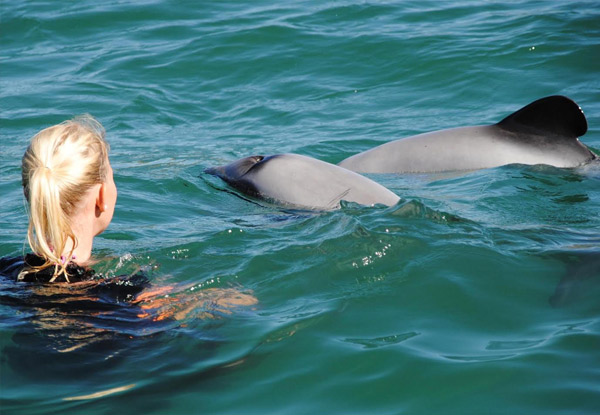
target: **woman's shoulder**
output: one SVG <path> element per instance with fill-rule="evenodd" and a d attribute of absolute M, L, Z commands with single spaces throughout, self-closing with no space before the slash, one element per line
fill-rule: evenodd
<path fill-rule="evenodd" d="M 58 283 L 59 287 L 68 288 L 72 294 L 83 292 L 105 302 L 126 302 L 131 301 L 141 292 L 152 285 L 148 277 L 141 269 L 131 274 L 114 276 L 109 278 L 100 273 L 96 273 L 92 268 L 80 266 L 71 262 L 67 267 L 69 282 L 61 275 L 51 283 L 50 282 L 54 275 L 54 266 L 36 272 L 35 268 L 44 264 L 44 259 L 34 254 L 29 254 L 24 257 L 20 256 L 0 258 L 0 277 L 7 279 L 16 284 L 23 282 L 48 286 Z"/>
<path fill-rule="evenodd" d="M 10 278 L 16 279 L 21 270 L 24 268 L 24 257 L 20 256 L 14 257 L 0 257 L 0 276 Z"/>
<path fill-rule="evenodd" d="M 37 269 L 45 264 L 46 261 L 40 256 L 33 254 L 28 254 L 24 256 L 8 257 L 0 258 L 0 275 L 22 282 L 27 282 L 48 283 L 54 276 L 55 267 L 51 266 L 41 269 Z M 68 275 L 68 281 L 64 274 L 56 278 L 54 282 L 78 282 L 87 281 L 93 279 L 95 275 L 95 271 L 88 267 L 84 267 L 73 263 L 69 263 L 66 268 Z"/>

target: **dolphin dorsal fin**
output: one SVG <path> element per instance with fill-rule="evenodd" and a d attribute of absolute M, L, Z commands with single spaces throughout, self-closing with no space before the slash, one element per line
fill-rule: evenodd
<path fill-rule="evenodd" d="M 585 134 L 587 130 L 587 122 L 583 112 L 579 106 L 572 100 L 564 96 L 549 96 L 535 101 L 517 111 L 500 121 L 497 125 L 506 130 L 516 132 L 522 132 L 539 135 L 550 136 L 556 136 L 568 138 L 576 138 Z"/>

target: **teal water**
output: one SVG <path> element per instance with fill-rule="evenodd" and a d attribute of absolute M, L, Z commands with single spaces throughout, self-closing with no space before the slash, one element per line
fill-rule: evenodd
<path fill-rule="evenodd" d="M 189 283 L 198 289 L 234 287 L 252 291 L 259 304 L 211 319 L 188 317 L 184 322 L 140 326 L 135 320 L 93 321 L 109 341 L 61 353 L 55 348 L 74 334 L 59 324 L 42 328 L 35 312 L 0 304 L 0 412 L 4 414 L 109 413 L 178 414 L 284 413 L 371 414 L 591 414 L 600 412 L 600 171 L 597 165 L 576 169 L 516 165 L 451 175 L 370 175 L 403 198 L 392 208 L 347 206 L 338 211 L 319 214 L 285 210 L 243 199 L 202 170 L 249 155 L 294 152 L 333 162 L 392 139 L 443 128 L 492 123 L 534 100 L 554 93 L 570 96 L 585 110 L 590 130 L 581 140 L 598 154 L 600 147 L 600 8 L 597 1 L 387 2 L 176 2 L 24 2 L 7 0 L 0 5 L 0 257 L 22 254 L 27 224 L 20 183 L 20 159 L 31 136 L 44 127 L 88 111 L 106 126 L 119 198 L 113 223 L 95 242 L 100 270 L 116 273 L 139 266 L 150 268 L 154 285 Z"/>

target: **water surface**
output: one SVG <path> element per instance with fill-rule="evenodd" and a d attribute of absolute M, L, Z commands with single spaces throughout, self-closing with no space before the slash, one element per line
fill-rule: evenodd
<path fill-rule="evenodd" d="M 117 275 L 145 268 L 154 286 L 181 285 L 184 299 L 210 288 L 252 290 L 259 304 L 207 319 L 200 311 L 181 321 L 149 323 L 127 308 L 103 318 L 84 313 L 73 320 L 8 301 L 23 294 L 3 281 L 0 329 L 0 409 L 12 414 L 106 413 L 183 414 L 194 413 L 463 414 L 467 413 L 592 414 L 600 409 L 600 169 L 596 166 L 573 169 L 518 165 L 448 175 L 370 175 L 403 198 L 397 206 L 368 208 L 349 204 L 336 212 L 310 213 L 283 209 L 243 199 L 202 170 L 249 155 L 294 152 L 334 162 L 389 140 L 439 129 L 496 122 L 535 99 L 554 94 L 568 95 L 584 109 L 590 127 L 582 142 L 600 152 L 600 9 L 596 1 L 542 1 L 526 2 L 292 2 L 276 4 L 269 2 L 73 2 L 4 1 L 1 6 L 0 57 L 0 257 L 23 253 L 27 223 L 20 185 L 20 159 L 31 136 L 42 128 L 81 113 L 90 112 L 106 126 L 119 197 L 113 224 L 94 244 L 100 271 Z M 73 339 L 78 330 L 95 340 L 88 343 Z"/>

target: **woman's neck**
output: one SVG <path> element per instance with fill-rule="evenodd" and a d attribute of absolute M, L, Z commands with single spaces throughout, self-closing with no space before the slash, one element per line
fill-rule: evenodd
<path fill-rule="evenodd" d="M 62 255 L 66 260 L 70 260 L 79 265 L 84 265 L 90 261 L 95 233 L 93 219 L 89 217 L 91 215 L 82 214 L 71 217 L 72 229 L 78 243 L 73 250 L 73 246 L 73 241 L 69 239 L 69 240 Z M 73 252 L 70 258 L 69 256 L 72 250 Z"/>
<path fill-rule="evenodd" d="M 79 265 L 84 265 L 90 261 L 93 244 L 93 236 L 89 236 L 85 234 L 78 234 L 75 231 L 75 236 L 77 239 L 77 246 L 73 250 L 73 241 L 69 239 L 62 254 L 62 257 Z"/>

